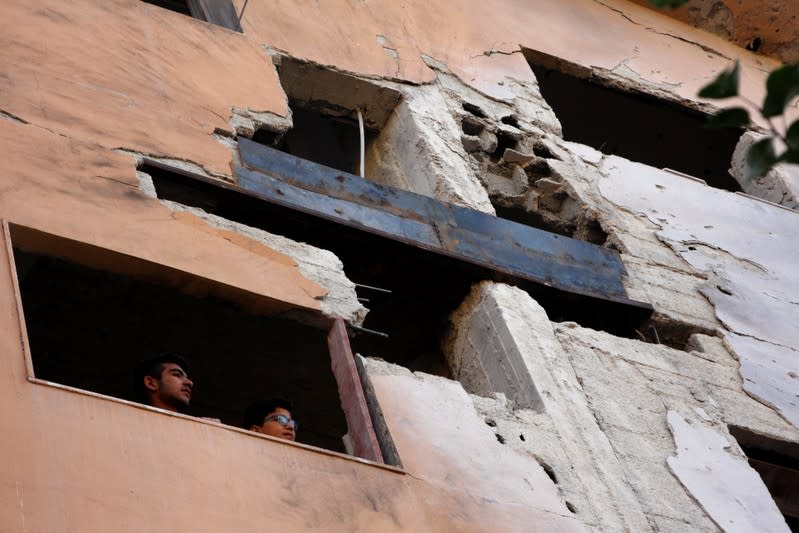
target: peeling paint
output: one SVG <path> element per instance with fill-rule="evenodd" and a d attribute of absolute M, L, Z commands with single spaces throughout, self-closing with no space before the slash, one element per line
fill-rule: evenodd
<path fill-rule="evenodd" d="M 666 459 L 670 469 L 723 530 L 730 533 L 772 532 L 788 533 L 789 529 L 758 473 L 750 467 L 741 452 L 733 454 L 729 440 L 712 427 L 708 427 L 699 421 L 686 418 L 675 411 L 669 411 L 667 417 L 677 450 L 677 455 Z"/>
<path fill-rule="evenodd" d="M 782 350 L 799 350 L 799 304 L 799 280 L 795 273 L 799 258 L 799 213 L 777 207 L 739 195 L 715 189 L 670 173 L 615 157 L 607 157 L 601 167 L 606 176 L 599 184 L 602 194 L 617 205 L 643 214 L 661 227 L 657 234 L 691 265 L 701 271 L 714 273 L 703 292 L 715 306 L 716 315 L 729 331 L 726 337 L 741 361 L 741 373 L 749 392 L 777 408 L 787 419 L 799 425 L 799 408 L 795 398 L 778 394 L 763 396 L 767 390 L 796 390 L 796 383 L 788 374 L 799 372 L 799 358 L 778 356 Z M 745 343 L 735 340 L 742 335 L 752 340 Z"/>

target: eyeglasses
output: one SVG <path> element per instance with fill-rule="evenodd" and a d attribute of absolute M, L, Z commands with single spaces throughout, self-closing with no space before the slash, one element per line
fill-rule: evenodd
<path fill-rule="evenodd" d="M 264 419 L 264 423 L 270 421 L 276 421 L 283 427 L 291 427 L 295 432 L 298 428 L 298 422 L 295 420 L 285 415 L 281 414 L 277 414 L 269 416 Z"/>

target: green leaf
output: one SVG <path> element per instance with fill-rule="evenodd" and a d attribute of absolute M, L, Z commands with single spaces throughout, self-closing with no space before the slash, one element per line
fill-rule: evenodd
<path fill-rule="evenodd" d="M 709 118 L 705 127 L 712 128 L 742 127 L 749 124 L 750 120 L 749 114 L 747 110 L 741 107 L 734 108 L 724 109 Z"/>
<path fill-rule="evenodd" d="M 746 179 L 751 180 L 762 176 L 768 172 L 778 160 L 773 147 L 773 138 L 769 137 L 752 144 L 746 155 Z"/>
<path fill-rule="evenodd" d="M 788 128 L 786 135 L 786 139 L 789 149 L 799 151 L 799 118 Z"/>
<path fill-rule="evenodd" d="M 649 3 L 653 6 L 660 9 L 665 8 L 671 8 L 669 9 L 677 8 L 687 3 L 690 0 L 649 0 Z"/>
<path fill-rule="evenodd" d="M 767 92 L 763 106 L 763 115 L 766 117 L 772 117 L 782 114 L 787 105 L 795 96 L 799 95 L 799 64 L 795 65 L 786 65 L 771 72 L 767 80 Z"/>
<path fill-rule="evenodd" d="M 738 95 L 739 75 L 739 62 L 736 61 L 733 67 L 720 73 L 713 82 L 703 87 L 697 95 L 704 98 L 719 99 L 732 97 Z"/>

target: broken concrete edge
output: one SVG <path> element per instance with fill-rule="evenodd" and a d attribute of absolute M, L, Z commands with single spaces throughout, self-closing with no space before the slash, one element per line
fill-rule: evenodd
<path fill-rule="evenodd" d="M 344 319 L 347 323 L 359 326 L 363 324 L 368 311 L 357 298 L 355 284 L 346 277 L 342 263 L 332 252 L 245 225 L 208 213 L 201 209 L 158 198 L 152 179 L 148 174 L 137 170 L 140 191 L 146 195 L 159 201 L 174 213 L 188 212 L 198 217 L 212 228 L 221 230 L 232 231 L 293 259 L 302 275 L 326 289 L 327 293 L 321 300 L 322 314 L 328 317 Z"/>
<path fill-rule="evenodd" d="M 530 410 L 513 408 L 502 393 L 497 393 L 488 398 L 473 394 L 465 390 L 461 382 L 443 377 L 425 373 L 412 371 L 402 366 L 396 365 L 375 357 L 363 357 L 358 354 L 357 359 L 365 377 L 364 383 L 369 383 L 370 377 L 387 376 L 409 378 L 430 386 L 439 386 L 454 387 L 460 390 L 471 401 L 471 405 L 478 419 L 484 422 L 486 426 L 480 425 L 481 430 L 493 433 L 499 444 L 505 444 L 493 429 L 491 415 L 498 421 L 508 421 L 513 420 L 521 424 L 527 424 L 536 423 L 536 413 Z M 520 449 L 513 446 L 508 446 L 511 453 L 546 473 L 549 479 L 544 478 L 547 482 L 551 482 L 551 487 L 558 496 L 564 512 L 557 512 L 552 514 L 573 518 L 576 513 L 561 489 L 548 471 L 550 467 L 543 460 L 527 450 Z M 417 471 L 416 476 L 425 478 L 427 474 Z M 442 420 L 441 424 L 446 424 L 447 420 Z"/>
<path fill-rule="evenodd" d="M 674 440 L 676 454 L 667 458 L 668 467 L 685 489 L 712 520 L 724 531 L 735 532 L 761 531 L 770 532 L 788 532 L 786 522 L 759 474 L 751 468 L 745 455 L 725 426 L 718 427 L 711 419 L 699 413 L 698 419 L 670 409 L 667 414 L 667 423 Z"/>
<path fill-rule="evenodd" d="M 365 365 L 367 359 L 359 354 L 355 354 L 354 357 L 357 371 L 362 385 L 367 407 L 383 458 L 385 463 L 399 468 L 403 468 L 402 460 L 397 450 L 392 437 L 390 429 L 387 424 L 381 407 L 377 399 L 376 394 Z"/>
<path fill-rule="evenodd" d="M 751 197 L 762 200 L 781 207 L 799 211 L 799 165 L 794 165 L 787 163 L 782 163 L 775 166 L 765 175 L 756 179 L 748 179 L 746 175 L 746 156 L 750 147 L 756 142 L 763 139 L 766 135 L 753 131 L 747 131 L 741 137 L 734 151 L 729 172 L 740 185 L 744 192 Z"/>
<path fill-rule="evenodd" d="M 382 82 L 393 82 L 404 85 L 411 86 L 424 85 L 435 82 L 434 78 L 424 82 L 416 82 L 402 78 L 357 72 L 344 69 L 337 66 L 321 63 L 309 58 L 294 55 L 288 51 L 268 44 L 260 44 L 261 48 L 269 55 L 275 65 L 279 66 L 281 62 L 284 58 L 299 62 L 319 68 L 343 74 L 367 81 L 379 83 Z"/>

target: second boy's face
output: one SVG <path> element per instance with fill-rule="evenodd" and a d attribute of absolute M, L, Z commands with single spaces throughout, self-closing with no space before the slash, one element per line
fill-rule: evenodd
<path fill-rule="evenodd" d="M 266 416 L 263 423 L 259 426 L 254 426 L 252 429 L 257 432 L 280 438 L 294 441 L 296 437 L 295 426 L 291 417 L 291 413 L 286 409 L 278 407 Z M 288 424 L 284 426 L 280 422 L 278 415 L 292 421 Z"/>

